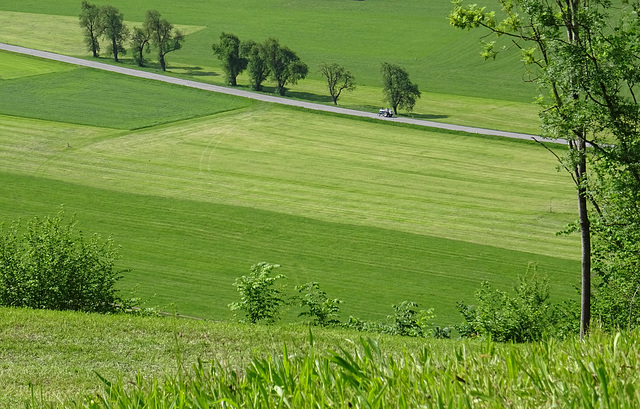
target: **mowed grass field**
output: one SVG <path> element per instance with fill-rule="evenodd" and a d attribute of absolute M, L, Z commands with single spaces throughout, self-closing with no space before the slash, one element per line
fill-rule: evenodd
<path fill-rule="evenodd" d="M 538 108 L 532 101 L 537 92 L 524 73 L 517 53 L 508 53 L 495 61 L 483 61 L 479 55 L 480 47 L 478 34 L 453 29 L 448 25 L 447 16 L 452 6 L 449 0 L 424 1 L 414 0 L 398 3 L 379 0 L 356 1 L 334 0 L 311 2 L 304 0 L 242 0 L 232 3 L 220 1 L 191 0 L 183 2 L 136 0 L 113 0 L 96 4 L 112 4 L 123 12 L 130 27 L 140 25 L 147 9 L 156 9 L 187 34 L 183 49 L 167 55 L 170 73 L 202 81 L 224 85 L 224 76 L 219 62 L 211 50 L 211 44 L 218 41 L 221 32 L 231 32 L 243 39 L 262 41 L 268 37 L 274 37 L 297 52 L 310 68 L 309 77 L 290 88 L 289 97 L 330 104 L 331 100 L 326 89 L 326 84 L 318 69 L 320 62 L 338 62 L 354 73 L 358 87 L 356 91 L 342 95 L 339 102 L 343 107 L 374 111 L 385 105 L 380 86 L 380 64 L 384 61 L 400 64 L 406 68 L 423 93 L 412 114 L 416 117 L 450 123 L 530 133 L 538 133 Z M 0 41 L 40 49 L 89 58 L 90 54 L 84 46 L 77 16 L 80 11 L 80 2 L 76 0 L 62 0 L 54 2 L 35 0 L 20 2 L 0 0 Z M 238 79 L 242 87 L 248 87 L 248 78 L 244 75 Z M 267 82 L 267 92 L 272 92 L 271 84 Z M 132 63 L 125 57 L 124 64 Z"/>
<path fill-rule="evenodd" d="M 485 279 L 507 289 L 532 261 L 552 279 L 552 291 L 557 298 L 572 298 L 579 271 L 577 237 L 557 237 L 553 234 L 573 218 L 573 190 L 568 176 L 556 172 L 553 156 L 534 143 L 460 134 L 339 117 L 259 103 L 48 62 L 1 52 L 0 78 L 0 95 L 15 95 L 14 103 L 0 102 L 0 221 L 56 213 L 63 204 L 68 213 L 75 213 L 83 231 L 111 235 L 122 245 L 122 268 L 132 268 L 122 287 L 139 286 L 139 293 L 163 308 L 176 308 L 180 313 L 222 320 L 230 318 L 227 304 L 238 298 L 231 283 L 260 260 L 280 264 L 290 286 L 316 280 L 333 297 L 344 299 L 343 314 L 379 320 L 391 312 L 391 305 L 408 299 L 436 309 L 437 321 L 444 325 L 460 320 L 454 306 L 460 299 L 471 303 L 473 291 Z M 116 85 L 122 92 L 109 92 Z"/>

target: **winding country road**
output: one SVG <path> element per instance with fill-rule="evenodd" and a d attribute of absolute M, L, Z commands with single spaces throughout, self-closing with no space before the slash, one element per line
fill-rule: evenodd
<path fill-rule="evenodd" d="M 56 61 L 138 77 L 220 93 L 242 97 L 267 102 L 299 107 L 308 109 L 382 120 L 456 131 L 478 134 L 530 140 L 539 136 L 526 134 L 502 131 L 443 123 L 402 117 L 388 118 L 380 117 L 377 113 L 373 113 L 296 100 L 231 88 L 208 84 L 190 80 L 181 79 L 154 73 L 72 57 L 54 53 L 0 43 L 0 50 L 18 53 Z M 564 140 L 548 141 L 567 144 Z"/>

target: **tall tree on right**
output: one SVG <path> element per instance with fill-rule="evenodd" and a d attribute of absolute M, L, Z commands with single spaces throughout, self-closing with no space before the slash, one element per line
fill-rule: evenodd
<path fill-rule="evenodd" d="M 85 0 L 83 0 L 81 4 L 81 12 L 79 16 L 79 23 L 83 30 L 84 41 L 87 46 L 88 50 L 92 52 L 93 57 L 98 57 L 100 50 L 99 38 L 102 34 L 104 29 L 102 23 L 100 7 L 89 3 Z"/>
<path fill-rule="evenodd" d="M 148 10 L 143 26 L 143 30 L 150 33 L 151 43 L 157 50 L 158 54 L 158 59 L 162 71 L 166 71 L 166 61 L 165 56 L 170 52 L 181 49 L 184 36 L 179 30 L 174 30 L 173 25 L 161 17 L 159 12 L 155 10 Z"/>
<path fill-rule="evenodd" d="M 536 79 L 543 93 L 539 99 L 541 103 L 542 136 L 553 139 L 567 139 L 569 148 L 566 155 L 551 151 L 571 176 L 577 190 L 578 221 L 573 228 L 580 231 L 582 256 L 580 337 L 584 337 L 588 330 L 591 314 L 591 274 L 606 271 L 602 267 L 615 261 L 610 252 L 616 252 L 623 257 L 630 247 L 625 244 L 629 236 L 639 233 L 640 187 L 640 110 L 636 96 L 640 82 L 640 21 L 637 14 L 640 4 L 636 1 L 617 3 L 613 9 L 610 1 L 590 0 L 565 0 L 554 2 L 543 0 L 498 0 L 502 11 L 494 13 L 476 5 L 463 6 L 461 0 L 457 0 L 449 17 L 452 26 L 465 29 L 483 28 L 511 42 L 500 47 L 494 42 L 485 43 L 484 58 L 494 58 L 501 52 L 510 49 L 519 49 L 531 77 Z M 622 268 L 637 279 L 640 274 L 637 262 L 626 266 L 621 262 L 611 272 Z M 592 253 L 592 235 L 597 243 L 611 245 L 606 251 Z M 597 278 L 604 287 L 615 281 L 616 277 L 600 274 Z M 636 295 L 628 293 L 627 306 L 632 305 Z M 592 271 L 592 254 L 601 259 L 595 259 L 597 269 Z"/>
<path fill-rule="evenodd" d="M 383 91 L 385 99 L 392 107 L 395 114 L 398 114 L 398 107 L 411 111 L 415 104 L 417 98 L 420 98 L 421 94 L 417 85 L 412 83 L 406 70 L 399 65 L 383 62 L 381 68 Z"/>

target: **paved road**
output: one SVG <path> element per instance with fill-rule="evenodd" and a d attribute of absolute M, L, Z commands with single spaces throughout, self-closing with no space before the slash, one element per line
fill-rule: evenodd
<path fill-rule="evenodd" d="M 334 106 L 312 103 L 263 94 L 237 89 L 218 86 L 189 80 L 181 79 L 159 74 L 93 61 L 32 49 L 0 43 L 0 50 L 4 50 L 77 65 L 143 78 L 165 82 L 214 92 L 238 96 L 266 102 L 301 107 L 309 109 L 336 113 L 416 125 L 478 134 L 499 136 L 503 137 L 529 140 L 538 136 L 533 135 L 448 124 L 431 121 L 400 117 L 390 118 L 381 117 L 374 113 L 342 108 Z M 558 140 L 559 143 L 567 143 L 562 140 Z"/>

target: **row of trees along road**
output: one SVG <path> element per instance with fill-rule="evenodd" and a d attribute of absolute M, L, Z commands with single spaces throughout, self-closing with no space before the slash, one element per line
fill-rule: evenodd
<path fill-rule="evenodd" d="M 113 55 L 115 61 L 119 62 L 119 55 L 126 54 L 125 42 L 129 38 L 134 60 L 141 67 L 146 65 L 145 54 L 149 54 L 152 45 L 157 51 L 157 57 L 162 71 L 166 71 L 166 54 L 180 49 L 185 36 L 164 18 L 155 10 L 148 10 L 142 27 L 135 27 L 131 33 L 124 22 L 124 14 L 111 5 L 99 6 L 89 3 L 85 0 L 81 2 L 80 25 L 83 29 L 84 39 L 88 49 L 94 57 L 98 57 L 100 50 L 100 36 L 109 42 L 107 53 Z M 213 52 L 222 63 L 227 82 L 232 86 L 237 86 L 237 77 L 247 69 L 252 88 L 257 91 L 261 91 L 265 80 L 271 78 L 276 84 L 276 90 L 279 95 L 285 95 L 287 85 L 296 83 L 308 75 L 309 69 L 296 53 L 287 47 L 281 45 L 277 39 L 269 38 L 261 44 L 251 40 L 242 42 L 236 35 L 222 32 L 220 36 L 220 42 L 212 45 Z M 385 100 L 390 103 L 395 114 L 401 108 L 412 110 L 416 100 L 420 95 L 417 85 L 411 83 L 407 72 L 402 67 L 384 62 L 381 67 Z M 335 106 L 342 92 L 355 90 L 354 76 L 341 65 L 322 63 L 319 70 L 326 79 L 329 92 Z"/>
<path fill-rule="evenodd" d="M 247 69 L 252 88 L 257 91 L 261 91 L 265 80 L 270 77 L 277 85 L 276 90 L 281 95 L 286 95 L 286 84 L 295 84 L 298 80 L 306 78 L 308 71 L 308 66 L 302 62 L 295 52 L 286 47 L 279 44 L 278 40 L 270 38 L 263 43 L 257 43 L 251 40 L 242 42 L 236 35 L 222 32 L 220 36 L 219 42 L 212 45 L 212 50 L 221 62 L 226 76 L 227 83 L 232 86 L 237 86 L 237 77 Z M 405 69 L 400 66 L 384 62 L 381 67 L 381 72 L 383 80 L 383 91 L 385 98 L 391 105 L 396 114 L 399 108 L 412 110 L 420 93 L 417 86 L 409 81 L 409 76 Z M 335 106 L 342 91 L 351 91 L 355 89 L 354 75 L 342 66 L 336 63 L 329 64 L 322 62 L 318 68 L 327 81 L 327 87 Z"/>
<path fill-rule="evenodd" d="M 494 42 L 485 43 L 484 58 L 495 58 L 500 52 L 519 48 L 529 76 L 538 83 L 543 93 L 540 98 L 543 136 L 550 139 L 563 138 L 568 140 L 568 150 L 564 153 L 549 149 L 572 178 L 577 190 L 578 221 L 568 229 L 580 232 L 582 246 L 581 321 L 580 336 L 587 334 L 592 312 L 610 329 L 640 326 L 640 314 L 636 298 L 640 287 L 640 110 L 637 98 L 640 81 L 640 16 L 640 3 L 636 0 L 613 3 L 607 0 L 565 0 L 554 2 L 542 0 L 499 0 L 502 11 L 494 13 L 476 5 L 465 6 L 458 0 L 449 16 L 451 25 L 462 29 L 483 28 L 503 39 L 508 39 L 511 46 L 498 47 Z"/>
<path fill-rule="evenodd" d="M 285 95 L 287 84 L 296 84 L 298 80 L 306 78 L 309 70 L 307 65 L 300 59 L 296 53 L 287 47 L 281 45 L 277 39 L 269 38 L 263 43 L 257 43 L 252 40 L 241 42 L 237 36 L 227 33 L 221 33 L 220 42 L 212 45 L 213 52 L 217 55 L 223 65 L 227 82 L 232 86 L 237 86 L 237 77 L 247 68 L 253 90 L 262 91 L 263 83 L 267 78 L 272 78 L 277 85 L 276 90 L 279 95 Z"/>
<path fill-rule="evenodd" d="M 146 62 L 145 55 L 150 53 L 152 46 L 157 52 L 157 57 L 162 71 L 166 71 L 166 55 L 170 52 L 180 49 L 184 40 L 184 35 L 165 19 L 163 19 L 157 10 L 148 10 L 142 27 L 134 27 L 132 35 L 124 22 L 124 15 L 116 8 L 110 5 L 99 6 L 83 1 L 81 4 L 80 25 L 83 29 L 84 39 L 89 51 L 92 52 L 93 57 L 98 57 L 100 50 L 100 36 L 109 42 L 107 53 L 113 55 L 115 61 L 119 62 L 119 54 L 126 54 L 125 42 L 129 38 L 133 54 L 133 58 L 139 66 L 144 66 Z"/>

